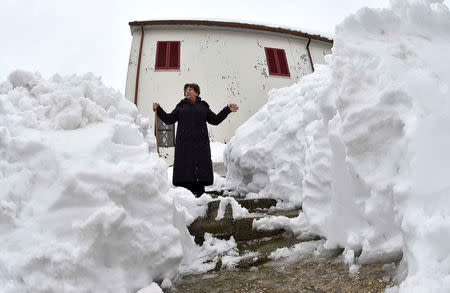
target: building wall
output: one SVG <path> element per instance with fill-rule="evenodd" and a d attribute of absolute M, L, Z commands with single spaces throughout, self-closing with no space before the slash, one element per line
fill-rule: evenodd
<path fill-rule="evenodd" d="M 194 29 L 186 29 L 162 27 L 155 27 L 145 30 L 140 75 L 138 103 L 138 108 L 140 113 L 153 119 L 152 103 L 157 102 L 169 113 L 183 97 L 183 87 L 185 83 L 194 82 L 200 84 L 202 99 L 208 102 L 213 112 L 217 113 L 225 106 L 230 103 L 236 103 L 240 108 L 239 112 L 230 114 L 227 119 L 218 126 L 208 125 L 211 141 L 227 142 L 232 136 L 237 128 L 267 102 L 268 92 L 273 88 L 279 88 L 291 85 L 300 79 L 303 75 L 311 73 L 311 67 L 306 49 L 307 40 L 293 36 L 249 30 L 200 28 Z M 180 70 L 155 70 L 156 46 L 157 41 L 180 41 Z M 280 48 L 285 50 L 291 77 L 286 77 L 269 75 L 264 47 Z M 130 57 L 125 95 L 129 100 L 134 101 L 137 64 L 141 34 L 141 29 L 134 31 Z M 331 53 L 331 45 L 324 43 L 312 41 L 310 47 L 314 63 L 324 63 L 323 55 Z"/>

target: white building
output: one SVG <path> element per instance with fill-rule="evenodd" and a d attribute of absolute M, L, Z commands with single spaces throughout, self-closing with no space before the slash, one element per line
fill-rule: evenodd
<path fill-rule="evenodd" d="M 304 75 L 314 71 L 313 63 L 324 63 L 324 55 L 331 53 L 332 40 L 322 36 L 281 28 L 250 24 L 230 22 L 188 20 L 157 20 L 155 21 L 141 21 L 129 23 L 133 35 L 128 69 L 125 96 L 136 104 L 141 114 L 150 117 L 154 123 L 154 114 L 152 110 L 152 103 L 157 102 L 168 112 L 172 111 L 177 103 L 183 98 L 183 87 L 185 83 L 196 83 L 200 85 L 202 99 L 208 102 L 213 112 L 218 113 L 226 104 L 235 103 L 241 108 L 237 113 L 232 113 L 220 126 L 208 126 L 210 135 L 212 141 L 227 142 L 232 136 L 237 128 L 266 103 L 269 89 L 288 86 L 298 81 Z M 163 147 L 172 145 L 174 132 L 172 127 L 166 127 L 159 121 L 159 127 L 169 131 L 160 131 L 160 151 L 170 162 L 173 152 L 173 147 Z"/>

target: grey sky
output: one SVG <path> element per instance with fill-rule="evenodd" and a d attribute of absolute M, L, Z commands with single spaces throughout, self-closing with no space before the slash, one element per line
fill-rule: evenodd
<path fill-rule="evenodd" d="M 114 0 L 76 0 L 0 0 L 0 35 L 2 41 L 0 47 L 0 81 L 4 80 L 11 71 L 17 68 L 39 72 L 45 77 L 49 77 L 56 73 L 66 74 L 91 72 L 102 76 L 104 83 L 124 92 L 131 37 L 128 22 L 135 20 L 170 19 L 225 19 L 247 21 L 254 23 L 277 24 L 302 30 L 308 32 L 322 32 L 332 36 L 336 24 L 340 23 L 346 16 L 364 6 L 375 7 L 388 7 L 389 0 L 248 0 L 229 0 L 223 1 L 201 0 L 182 1 L 178 0 L 167 1 L 139 0 L 120 1 Z"/>

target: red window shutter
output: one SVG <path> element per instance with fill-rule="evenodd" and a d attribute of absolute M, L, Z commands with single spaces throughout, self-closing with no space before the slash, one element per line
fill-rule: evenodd
<path fill-rule="evenodd" d="M 267 48 L 266 46 L 265 50 L 269 72 L 270 75 L 289 76 L 290 76 L 290 74 L 286 56 L 285 51 L 284 49 Z"/>
<path fill-rule="evenodd" d="M 157 44 L 156 60 L 155 69 L 180 69 L 180 41 L 172 42 L 162 41 L 158 41 Z"/>
<path fill-rule="evenodd" d="M 171 68 L 177 69 L 180 67 L 179 64 L 179 60 L 180 42 L 170 42 L 170 48 L 169 53 L 170 51 L 169 59 L 169 63 L 168 67 Z"/>
<path fill-rule="evenodd" d="M 157 44 L 156 63 L 155 69 L 159 69 L 166 68 L 166 63 L 167 47 L 168 43 L 166 42 L 158 42 Z"/>
<path fill-rule="evenodd" d="M 277 57 L 279 65 L 280 70 L 279 72 L 280 74 L 289 76 L 290 75 L 286 57 L 285 51 L 281 49 L 278 49 L 277 52 Z"/>
<path fill-rule="evenodd" d="M 271 48 L 265 48 L 266 55 L 268 67 L 269 69 L 269 74 L 277 74 L 278 72 L 276 64 L 276 61 L 275 50 Z"/>

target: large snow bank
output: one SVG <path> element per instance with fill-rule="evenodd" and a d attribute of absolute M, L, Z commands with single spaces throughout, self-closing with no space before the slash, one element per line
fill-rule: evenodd
<path fill-rule="evenodd" d="M 245 124 L 239 128 L 225 150 L 228 184 L 242 192 L 252 192 L 296 203 L 303 202 L 303 209 L 313 229 L 327 238 L 326 247 L 344 246 L 347 252 L 363 250 L 358 262 L 403 255 L 402 268 L 405 278 L 396 290 L 403 292 L 443 292 L 450 287 L 450 152 L 450 66 L 450 12 L 440 1 L 412 0 L 393 0 L 389 9 L 362 9 L 337 27 L 333 52 L 327 59 L 327 65 L 318 67 L 316 71 L 291 87 L 271 91 L 268 103 Z"/>
<path fill-rule="evenodd" d="M 63 77 L 56 75 L 48 81 L 37 74 L 15 70 L 0 87 L 0 292 L 135 292 L 142 288 L 156 288 L 152 281 L 166 279 L 168 284 L 177 271 L 183 256 L 187 258 L 195 246 L 185 226 L 205 211 L 194 203 L 194 197 L 183 189 L 168 190 L 167 165 L 155 152 L 155 140 L 153 135 L 147 135 L 148 123 L 139 117 L 135 106 L 115 91 L 104 86 L 99 79 L 91 74 Z"/>

